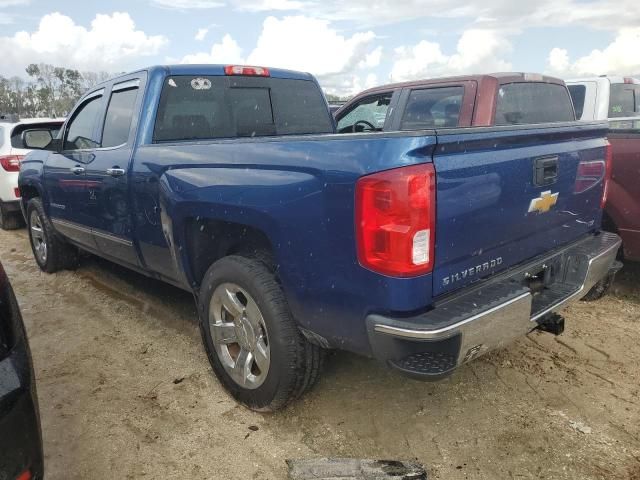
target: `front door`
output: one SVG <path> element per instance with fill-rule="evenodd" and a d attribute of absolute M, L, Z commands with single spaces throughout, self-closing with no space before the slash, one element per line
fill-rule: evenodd
<path fill-rule="evenodd" d="M 90 228 L 92 221 L 86 209 L 89 183 L 86 176 L 87 167 L 95 159 L 94 148 L 98 145 L 97 136 L 97 128 L 103 107 L 103 98 L 104 88 L 88 95 L 72 114 L 65 128 L 61 151 L 52 154 L 44 166 L 44 179 L 48 196 L 49 217 L 58 231 L 73 241 L 95 251 L 96 247 Z"/>

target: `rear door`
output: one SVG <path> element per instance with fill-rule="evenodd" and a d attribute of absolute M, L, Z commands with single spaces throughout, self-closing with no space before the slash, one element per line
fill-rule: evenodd
<path fill-rule="evenodd" d="M 140 93 L 143 89 L 145 77 L 143 72 L 120 80 L 112 86 L 106 105 L 106 112 L 99 128 L 101 130 L 100 145 L 93 150 L 94 159 L 86 165 L 87 194 L 86 211 L 97 247 L 105 255 L 133 265 L 138 265 L 138 257 L 133 242 L 133 232 L 129 193 L 129 167 L 132 156 L 135 133 L 142 98 Z"/>
<path fill-rule="evenodd" d="M 52 152 L 44 165 L 44 178 L 48 199 L 49 215 L 57 230 L 78 243 L 91 249 L 97 248 L 90 230 L 92 219 L 86 208 L 88 200 L 88 181 L 85 174 L 87 167 L 95 158 L 93 151 L 99 142 L 98 129 L 99 119 L 103 110 L 104 88 L 87 95 L 74 111 L 66 125 L 63 136 L 63 144 L 61 152 Z"/>
<path fill-rule="evenodd" d="M 573 119 L 573 109 L 565 85 L 545 83 L 516 83 L 501 86 L 496 105 L 496 127 L 438 131 L 438 143 L 434 156 L 437 178 L 436 264 L 434 270 L 434 295 L 450 292 L 481 278 L 506 269 L 533 257 L 576 240 L 599 227 L 601 216 L 600 201 L 604 171 L 604 148 L 605 124 L 596 126 L 565 121 Z M 578 166 L 581 162 L 589 165 L 589 172 L 597 175 L 577 189 Z"/>

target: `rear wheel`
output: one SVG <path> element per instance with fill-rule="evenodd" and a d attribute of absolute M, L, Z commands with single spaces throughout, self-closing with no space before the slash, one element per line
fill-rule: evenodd
<path fill-rule="evenodd" d="M 78 253 L 77 248 L 69 244 L 55 232 L 51 223 L 46 216 L 40 198 L 30 199 L 27 209 L 28 232 L 34 257 L 40 269 L 48 273 L 53 273 L 60 270 L 74 268 L 78 262 Z"/>
<path fill-rule="evenodd" d="M 320 347 L 310 344 L 300 332 L 290 313 L 283 293 L 274 276 L 262 261 L 238 256 L 228 256 L 214 263 L 206 273 L 202 284 L 199 302 L 200 326 L 204 345 L 214 372 L 224 386 L 235 399 L 252 409 L 262 411 L 276 411 L 301 395 L 315 384 L 320 372 L 324 354 Z"/>
<path fill-rule="evenodd" d="M 24 226 L 24 223 L 21 212 L 8 212 L 5 207 L 1 202 L 0 204 L 0 228 L 4 230 L 12 230 L 20 228 Z"/>

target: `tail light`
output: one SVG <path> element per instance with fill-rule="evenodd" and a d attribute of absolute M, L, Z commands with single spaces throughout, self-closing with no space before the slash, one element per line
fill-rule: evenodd
<path fill-rule="evenodd" d="M 16 198 L 20 198 L 21 196 L 20 190 L 17 186 L 15 189 L 14 187 L 14 194 Z"/>
<path fill-rule="evenodd" d="M 601 208 L 604 208 L 607 200 L 609 184 L 609 180 L 611 176 L 612 154 L 612 147 L 607 140 L 605 147 L 605 160 L 584 161 L 579 163 L 574 190 L 575 193 L 581 193 L 586 191 L 597 185 L 602 181 L 603 185 L 603 190 L 601 200 Z"/>
<path fill-rule="evenodd" d="M 582 193 L 599 184 L 601 180 L 605 177 L 606 169 L 606 164 L 604 160 L 592 161 L 580 162 L 578 166 L 578 170 L 574 189 L 575 193 Z"/>
<path fill-rule="evenodd" d="M 605 172 L 604 179 L 603 192 L 601 200 L 601 208 L 604 208 L 607 202 L 608 198 L 608 194 L 610 181 L 612 176 L 612 172 L 613 152 L 612 146 L 609 141 L 606 141 L 605 150 Z"/>
<path fill-rule="evenodd" d="M 0 165 L 7 171 L 12 172 L 16 172 L 20 170 L 20 163 L 24 156 L 14 155 L 5 155 L 0 157 Z"/>
<path fill-rule="evenodd" d="M 423 164 L 385 171 L 362 177 L 356 184 L 356 211 L 355 215 L 358 259 L 362 266 L 376 272 L 391 276 L 402 277 L 418 276 L 432 271 L 434 262 L 435 218 L 436 207 L 435 190 L 435 171 L 432 164 Z"/>
<path fill-rule="evenodd" d="M 30 480 L 33 478 L 31 473 L 29 470 L 25 470 L 25 471 L 21 473 L 17 478 L 16 476 L 16 480 Z"/>
<path fill-rule="evenodd" d="M 249 66 L 233 65 L 229 65 L 224 67 L 225 75 L 230 76 L 236 75 L 249 76 L 256 76 L 269 77 L 270 73 L 268 69 L 263 67 Z"/>

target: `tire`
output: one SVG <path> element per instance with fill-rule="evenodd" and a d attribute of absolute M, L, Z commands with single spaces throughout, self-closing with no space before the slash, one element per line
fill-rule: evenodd
<path fill-rule="evenodd" d="M 46 215 L 40 199 L 35 197 L 29 201 L 27 208 L 27 224 L 30 242 L 33 254 L 36 262 L 42 271 L 49 273 L 54 273 L 61 270 L 75 268 L 78 263 L 78 251 L 76 247 L 68 243 L 56 233 L 50 221 Z"/>
<path fill-rule="evenodd" d="M 13 230 L 21 228 L 24 226 L 24 223 L 21 212 L 6 212 L 4 205 L 0 204 L 0 228 L 4 230 Z"/>
<path fill-rule="evenodd" d="M 223 258 L 212 265 L 205 274 L 202 284 L 198 304 L 200 329 L 205 349 L 214 372 L 227 391 L 239 402 L 255 411 L 276 411 L 299 397 L 313 386 L 319 377 L 324 359 L 324 351 L 319 347 L 308 342 L 299 330 L 290 312 L 283 292 L 274 275 L 263 262 L 255 259 L 234 255 Z M 268 354 L 260 353 L 266 346 Z"/>

